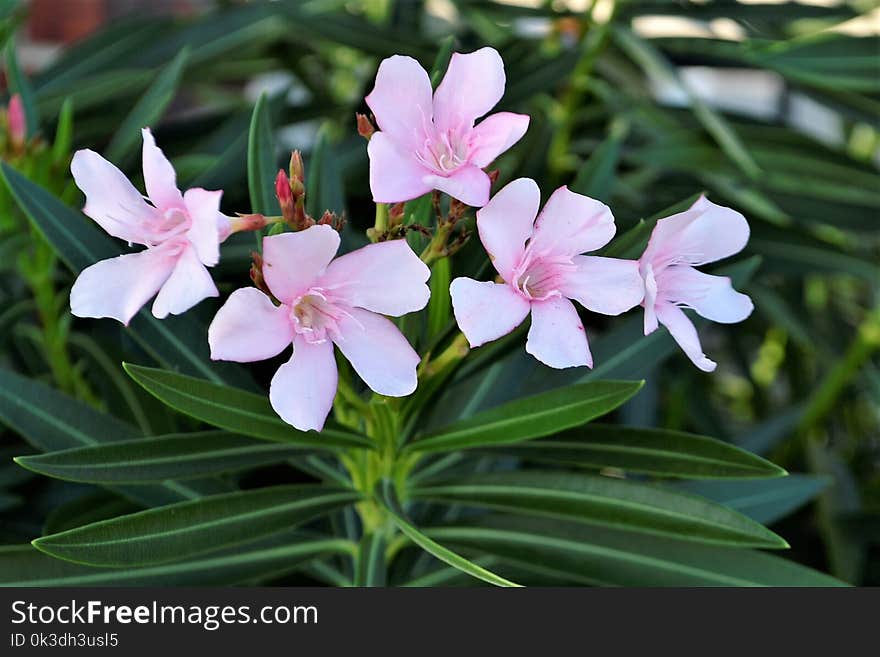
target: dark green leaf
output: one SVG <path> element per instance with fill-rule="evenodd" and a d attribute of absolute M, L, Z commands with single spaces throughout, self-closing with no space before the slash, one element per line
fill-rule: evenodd
<path fill-rule="evenodd" d="M 274 141 L 272 130 L 268 98 L 264 92 L 259 98 L 254 107 L 249 130 L 247 159 L 248 167 L 248 182 L 252 212 L 267 215 L 280 215 L 280 208 L 274 193 L 274 182 L 277 171 Z"/>
<path fill-rule="evenodd" d="M 134 380 L 168 406 L 219 428 L 243 435 L 300 446 L 330 449 L 358 447 L 372 447 L 373 443 L 365 437 L 347 431 L 325 428 L 321 433 L 300 431 L 282 421 L 272 409 L 266 396 L 252 393 L 164 370 L 134 365 L 125 363 L 124 368 Z"/>
<path fill-rule="evenodd" d="M 36 539 L 32 545 L 52 556 L 81 564 L 117 567 L 142 566 L 182 560 L 217 549 L 234 546 L 296 526 L 323 514 L 356 502 L 359 496 L 355 491 L 312 485 L 282 486 L 219 495 L 144 511 L 99 522 Z"/>
<path fill-rule="evenodd" d="M 10 40 L 6 47 L 6 74 L 10 92 L 16 93 L 20 96 L 25 117 L 27 138 L 31 138 L 40 131 L 39 116 L 35 103 L 33 90 L 30 83 L 21 70 L 16 53 L 16 45 L 14 40 Z"/>

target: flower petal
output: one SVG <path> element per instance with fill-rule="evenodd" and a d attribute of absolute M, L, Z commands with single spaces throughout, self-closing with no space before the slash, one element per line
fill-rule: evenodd
<path fill-rule="evenodd" d="M 481 241 L 498 273 L 507 281 L 511 280 L 513 270 L 523 256 L 525 243 L 532 234 L 533 224 L 540 205 L 540 191 L 536 182 L 527 178 L 520 178 L 509 183 L 497 193 L 492 198 L 484 207 L 477 211 L 477 225 Z"/>
<path fill-rule="evenodd" d="M 187 238 L 195 249 L 201 262 L 207 266 L 215 266 L 219 260 L 220 226 L 226 219 L 220 214 L 219 209 L 222 191 L 210 191 L 199 188 L 194 188 L 186 191 L 183 197 L 184 203 L 191 222 L 191 226 L 187 233 Z"/>
<path fill-rule="evenodd" d="M 469 54 L 453 53 L 445 75 L 435 92 L 433 105 L 435 126 L 441 131 L 451 130 L 472 126 L 475 120 L 489 112 L 500 100 L 504 92 L 506 81 L 502 58 L 494 48 L 485 47 Z"/>
<path fill-rule="evenodd" d="M 408 153 L 403 153 L 389 136 L 381 132 L 376 132 L 370 140 L 367 148 L 370 161 L 370 187 L 374 202 L 393 203 L 414 199 L 432 190 L 432 185 L 425 179 L 432 174 Z"/>
<path fill-rule="evenodd" d="M 159 319 L 164 319 L 168 314 L 179 315 L 191 308 L 207 297 L 217 297 L 219 293 L 209 273 L 198 257 L 194 248 L 187 246 L 178 255 L 177 262 L 171 274 L 161 288 L 152 306 L 152 314 Z"/>
<path fill-rule="evenodd" d="M 473 165 L 464 165 L 448 176 L 430 175 L 426 176 L 424 180 L 432 189 L 436 189 L 446 193 L 471 207 L 483 207 L 489 202 L 491 182 L 487 174 L 481 169 Z"/>
<path fill-rule="evenodd" d="M 741 251 L 748 241 L 750 229 L 743 215 L 729 208 L 712 203 L 702 195 L 687 211 L 658 220 L 641 261 L 653 263 L 655 271 L 673 263 L 683 263 L 697 266 L 723 259 Z"/>
<path fill-rule="evenodd" d="M 282 305 L 276 307 L 266 294 L 254 288 L 242 288 L 233 292 L 219 310 L 208 328 L 208 339 L 212 359 L 241 362 L 251 362 L 269 359 L 277 355 L 293 342 L 294 332 L 289 315 L 289 307 Z"/>
<path fill-rule="evenodd" d="M 593 362 L 583 325 L 573 304 L 564 297 L 558 296 L 546 300 L 532 303 L 531 310 L 531 324 L 525 350 L 547 366 L 559 369 L 582 366 L 592 367 Z"/>
<path fill-rule="evenodd" d="M 529 313 L 530 303 L 521 296 L 508 285 L 489 282 L 480 282 L 467 278 L 457 278 L 451 282 L 450 291 L 451 299 L 456 320 L 460 329 L 467 339 L 471 347 L 476 347 L 506 335 L 518 327 Z"/>
<path fill-rule="evenodd" d="M 71 313 L 79 317 L 102 318 L 113 318 L 127 325 L 131 319 L 150 298 L 154 296 L 169 277 L 175 266 L 176 258 L 173 251 L 157 247 L 100 261 L 83 270 L 74 283 L 70 296 Z"/>
<path fill-rule="evenodd" d="M 273 408 L 284 421 L 302 431 L 321 430 L 331 409 L 337 388 L 338 376 L 332 342 L 328 341 L 311 345 L 298 335 L 294 341 L 294 350 L 291 359 L 280 367 L 272 379 L 270 386 L 270 402 Z"/>
<path fill-rule="evenodd" d="M 425 284 L 430 275 L 430 270 L 413 251 L 405 240 L 401 239 L 370 244 L 333 260 L 315 285 L 330 290 L 334 297 L 339 297 L 349 305 L 386 315 L 398 316 L 424 308 L 430 295 L 430 288 Z"/>
<path fill-rule="evenodd" d="M 142 128 L 143 143 L 142 162 L 144 180 L 148 198 L 160 210 L 171 208 L 181 208 L 183 204 L 183 197 L 176 184 L 176 175 L 175 170 L 162 151 L 156 144 L 153 136 L 149 128 Z"/>
<path fill-rule="evenodd" d="M 554 191 L 536 220 L 532 243 L 537 252 L 567 255 L 574 255 L 596 250 L 609 242 L 614 235 L 616 230 L 612 213 L 606 205 L 595 199 L 570 191 L 565 185 Z"/>
<path fill-rule="evenodd" d="M 428 74 L 416 60 L 407 56 L 395 55 L 382 61 L 378 69 L 374 88 L 365 100 L 372 111 L 380 129 L 402 146 L 415 151 L 424 141 L 426 130 L 432 120 L 432 87 Z"/>
<path fill-rule="evenodd" d="M 339 233 L 328 225 L 316 225 L 299 232 L 280 234 L 263 238 L 263 276 L 269 288 L 276 298 L 285 303 L 290 303 L 307 290 L 324 271 L 337 251 L 340 243 Z"/>
<path fill-rule="evenodd" d="M 501 112 L 489 116 L 481 122 L 474 128 L 473 135 L 475 139 L 475 145 L 472 149 L 469 159 L 471 163 L 481 168 L 485 168 L 495 160 L 498 156 L 506 151 L 521 139 L 527 130 L 530 120 L 529 115 Z"/>
<path fill-rule="evenodd" d="M 645 293 L 644 283 L 639 271 L 638 261 L 592 256 L 574 256 L 573 261 L 577 270 L 566 275 L 562 291 L 565 296 L 578 302 L 590 311 L 607 315 L 618 315 L 636 306 L 643 300 Z"/>
<path fill-rule="evenodd" d="M 663 270 L 657 277 L 659 294 L 666 300 L 685 305 L 693 309 L 704 318 L 720 323 L 734 323 L 742 321 L 750 315 L 754 307 L 750 297 L 732 288 L 731 278 L 706 274 L 688 266 L 676 265 Z"/>
<path fill-rule="evenodd" d="M 336 343 L 341 352 L 368 386 L 377 393 L 397 397 L 405 396 L 414 392 L 417 386 L 416 368 L 420 359 L 400 330 L 387 318 L 363 309 L 353 308 L 350 316 L 342 320 L 339 325 L 340 338 Z"/>
<path fill-rule="evenodd" d="M 109 234 L 130 243 L 147 244 L 147 228 L 156 215 L 156 210 L 145 201 L 140 193 L 130 182 L 120 170 L 96 152 L 86 149 L 77 151 L 74 155 L 71 164 L 71 171 L 76 184 L 86 197 L 86 203 L 83 212 L 95 221 Z"/>
<path fill-rule="evenodd" d="M 658 289 L 652 266 L 648 263 L 643 263 L 642 268 L 644 272 L 645 296 L 642 304 L 645 310 L 644 321 L 644 335 L 648 335 L 658 328 L 658 322 L 655 308 L 657 300 Z"/>
<path fill-rule="evenodd" d="M 658 303 L 656 307 L 656 316 L 660 323 L 666 326 L 672 336 L 691 361 L 700 369 L 707 372 L 715 371 L 716 363 L 707 358 L 703 352 L 695 326 L 680 308 L 670 303 Z"/>

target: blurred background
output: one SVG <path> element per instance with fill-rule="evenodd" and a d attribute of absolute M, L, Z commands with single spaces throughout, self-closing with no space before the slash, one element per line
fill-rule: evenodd
<path fill-rule="evenodd" d="M 730 327 L 700 326 L 706 352 L 720 364 L 712 377 L 698 372 L 664 335 L 641 338 L 641 317 L 585 318 L 603 378 L 646 378 L 647 386 L 616 418 L 622 423 L 680 429 L 723 438 L 771 459 L 796 475 L 753 482 L 688 482 L 685 487 L 769 524 L 793 545 L 789 557 L 852 583 L 880 585 L 880 176 L 880 8 L 876 1 L 786 0 L 559 0 L 323 0 L 259 3 L 196 0 L 1 0 L 0 35 L 6 51 L 4 106 L 14 92 L 28 96 L 25 135 L 4 112 L 0 140 L 3 159 L 76 207 L 82 202 L 67 169 L 72 151 L 85 146 L 99 151 L 137 178 L 139 143 L 131 128 L 150 123 L 184 186 L 224 189 L 224 212 L 248 211 L 247 140 L 254 104 L 263 94 L 274 128 L 278 167 L 295 147 L 305 152 L 312 214 L 327 208 L 346 215 L 349 246 L 372 221 L 365 146 L 353 122 L 383 56 L 409 53 L 430 69 L 444 39 L 453 34 L 457 51 L 496 46 L 506 62 L 508 84 L 501 108 L 530 113 L 533 122 L 525 139 L 500 159 L 501 183 L 521 175 L 537 179 L 545 195 L 562 184 L 611 204 L 621 233 L 706 191 L 714 201 L 734 207 L 750 218 L 753 236 L 736 272 L 742 287 L 755 300 L 756 312 L 744 323 Z M 112 323 L 73 322 L 66 305 L 72 277 L 28 223 L 5 188 L 0 189 L 0 364 L 141 426 L 165 412 L 135 389 L 118 368 L 119 356 L 135 348 Z M 9 428 L 0 435 L 0 540 L 22 542 L 83 508 L 82 488 L 31 476 L 8 460 L 31 449 Z M 547 370 L 517 350 L 493 367 L 488 404 L 565 383 L 567 374 Z M 221 295 L 245 282 L 252 236 L 229 243 L 220 267 Z M 482 257 L 478 244 L 469 244 L 454 266 L 471 273 Z M 198 309 L 207 318 L 217 308 L 208 302 Z"/>

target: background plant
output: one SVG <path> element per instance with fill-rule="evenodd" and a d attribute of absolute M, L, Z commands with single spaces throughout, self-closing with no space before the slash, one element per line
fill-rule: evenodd
<path fill-rule="evenodd" d="M 482 568 L 519 583 L 616 584 L 822 584 L 832 582 L 798 561 L 852 583 L 876 583 L 879 317 L 877 304 L 876 39 L 826 31 L 870 9 L 860 5 L 598 2 L 594 13 L 458 0 L 450 24 L 427 15 L 423 3 L 284 3 L 225 7 L 188 22 L 134 17 L 88 39 L 30 80 L 15 74 L 14 54 L 6 58 L 11 90 L 20 93 L 44 143 L 29 141 L 23 156 L 4 151 L 3 253 L 43 253 L 2 278 L 4 336 L 0 392 L 3 449 L 0 581 L 27 583 L 474 583 L 460 571 Z M 596 370 L 561 373 L 544 368 L 521 352 L 521 334 L 471 354 L 460 367 L 438 368 L 411 401 L 410 427 L 389 426 L 385 404 L 352 397 L 351 416 L 372 418 L 367 443 L 355 430 L 299 435 L 274 417 L 259 391 L 272 370 L 210 363 L 204 336 L 212 304 L 162 323 L 142 314 L 127 331 L 103 321 L 63 324 L 70 273 L 120 250 L 82 217 L 65 168 L 72 148 L 89 145 L 137 173 L 138 129 L 151 124 L 178 170 L 182 185 L 225 189 L 224 208 L 278 214 L 272 179 L 293 146 L 306 150 L 306 204 L 312 217 L 329 209 L 346 216 L 345 249 L 356 247 L 375 220 L 366 182 L 366 153 L 353 119 L 381 58 L 400 51 L 442 71 L 437 38 L 453 31 L 457 51 L 493 44 L 505 58 L 509 85 L 501 109 L 529 112 L 533 121 L 526 138 L 499 161 L 500 183 L 527 174 L 546 191 L 560 184 L 611 203 L 620 228 L 613 254 L 636 257 L 654 219 L 689 204 L 698 189 L 748 215 L 753 233 L 745 258 L 728 267 L 757 305 L 747 323 L 705 333 L 720 368 L 711 378 L 694 371 L 663 331 L 641 339 L 641 317 L 591 322 Z M 694 87 L 692 66 L 772 72 L 780 85 L 779 108 L 759 116 L 720 110 Z M 473 239 L 450 260 L 438 251 L 432 274 L 433 300 L 424 325 L 404 326 L 421 352 L 441 353 L 451 337 L 445 279 L 478 273 L 486 261 Z M 408 432 L 421 433 L 423 460 L 406 478 L 407 504 L 381 480 L 382 451 L 358 448 Z M 733 22 L 744 39 L 646 38 L 635 29 L 643 17 L 661 14 Z M 838 140 L 824 144 L 789 123 L 805 97 L 831 110 L 839 125 Z M 255 241 L 243 234 L 226 245 L 218 279 L 224 294 L 241 285 Z M 190 523 L 181 543 L 161 544 L 151 529 L 168 526 L 167 505 L 180 503 L 223 528 L 210 532 Z M 278 90 L 252 103 L 240 88 L 255 76 L 279 69 L 290 73 Z M 779 546 L 775 536 L 735 514 L 708 525 L 700 519 L 732 509 L 773 528 L 794 547 L 785 558 L 747 548 Z M 437 228 L 430 198 L 408 203 L 398 221 Z M 352 470 L 372 478 L 369 499 L 350 491 Z M 129 539 L 124 555 L 107 550 L 109 535 Z M 338 450 L 364 461 L 340 470 Z M 538 37 L 522 28 L 535 18 L 548 29 Z M 21 463 L 49 477 L 31 475 L 9 459 L 32 451 Z M 733 446 L 768 456 L 791 476 Z M 572 402 L 571 414 L 533 412 Z M 52 558 L 26 544 L 38 535 Z M 60 533 L 79 526 L 86 542 Z M 609 383 L 608 379 L 646 381 L 645 386 Z M 27 267 L 34 266 L 42 287 L 31 284 Z M 410 231 L 416 249 L 432 243 Z M 683 106 L 661 92 L 676 87 Z M 657 507 L 678 514 L 661 523 Z M 211 404 L 192 406 L 193 393 Z"/>

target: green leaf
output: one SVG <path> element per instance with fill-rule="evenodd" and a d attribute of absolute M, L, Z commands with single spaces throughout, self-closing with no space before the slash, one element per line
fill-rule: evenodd
<path fill-rule="evenodd" d="M 695 496 L 676 493 L 659 487 L 604 477 L 554 472 L 529 471 L 525 472 L 494 472 L 423 484 L 410 492 L 414 498 L 454 504 L 481 507 L 528 515 L 536 515 L 646 533 L 710 544 L 742 547 L 787 548 L 787 543 L 771 531 L 739 513 Z"/>
<path fill-rule="evenodd" d="M 249 191 L 252 212 L 267 215 L 280 215 L 280 207 L 274 193 L 274 182 L 277 171 L 277 165 L 268 99 L 264 92 L 255 104 L 248 134 L 248 149 L 247 158 Z"/>
<path fill-rule="evenodd" d="M 55 507 L 47 516 L 43 528 L 43 534 L 53 534 L 77 527 L 142 510 L 143 506 L 138 506 L 126 499 L 109 491 L 95 488 L 92 492 L 81 496 Z"/>
<path fill-rule="evenodd" d="M 282 421 L 270 406 L 267 396 L 252 393 L 164 370 L 123 363 L 123 367 L 133 379 L 162 402 L 175 409 L 219 428 L 243 435 L 300 446 L 330 449 L 345 448 L 369 448 L 375 446 L 368 438 L 351 432 L 326 427 L 321 433 L 300 431 Z"/>
<path fill-rule="evenodd" d="M 769 525 L 781 519 L 816 497 L 832 483 L 830 477 L 794 474 L 781 479 L 737 482 L 685 482 L 678 484 L 676 488 L 701 496 L 738 511 L 763 524 Z"/>
<path fill-rule="evenodd" d="M 451 265 L 450 258 L 441 258 L 434 263 L 431 269 L 431 274 L 429 282 L 431 293 L 429 299 L 427 311 L 427 343 L 431 343 L 446 330 L 451 314 L 451 298 L 450 293 Z"/>
<path fill-rule="evenodd" d="M 250 545 L 178 562 L 147 567 L 118 569 L 90 567 L 53 558 L 29 546 L 0 546 L 0 586 L 45 587 L 74 586 L 170 586 L 193 585 L 230 585 L 283 574 L 294 569 L 304 562 L 321 556 L 352 555 L 353 545 L 347 540 L 328 538 L 306 539 L 295 541 L 286 536 L 256 542 Z"/>
<path fill-rule="evenodd" d="M 455 35 L 448 35 L 440 44 L 437 50 L 437 54 L 432 67 L 430 76 L 432 87 L 436 88 L 442 79 L 446 72 L 452 55 L 455 44 Z"/>
<path fill-rule="evenodd" d="M 16 45 L 14 39 L 6 45 L 6 70 L 8 86 L 11 93 L 16 93 L 20 96 L 25 117 L 27 138 L 31 138 L 39 132 L 39 116 L 35 103 L 33 90 L 30 83 L 21 70 L 19 64 L 16 53 Z"/>
<path fill-rule="evenodd" d="M 23 377 L 0 367 L 0 421 L 14 430 L 35 447 L 44 451 L 52 451 L 110 443 L 138 437 L 139 433 L 134 427 L 112 416 L 98 412 L 89 406 L 34 380 Z M 199 497 L 201 493 L 193 486 L 170 481 L 156 487 L 132 489 L 128 488 L 120 489 L 126 496 L 150 504 L 160 504 Z"/>
<path fill-rule="evenodd" d="M 141 129 L 159 121 L 174 98 L 186 67 L 189 49 L 184 47 L 166 67 L 159 71 L 155 79 L 122 121 L 105 151 L 105 155 L 108 160 L 115 162 L 125 161 L 134 151 L 141 139 Z"/>
<path fill-rule="evenodd" d="M 601 381 L 574 385 L 506 403 L 425 435 L 408 446 L 408 450 L 422 452 L 447 451 L 512 443 L 553 434 L 565 429 L 580 425 L 613 410 L 635 395 L 642 386 L 643 382 L 609 381 Z"/>
<path fill-rule="evenodd" d="M 284 461 L 303 454 L 301 449 L 278 443 L 268 443 L 221 431 L 208 431 L 185 434 L 175 434 L 130 440 L 105 445 L 50 452 L 46 454 L 17 457 L 15 461 L 23 467 L 43 475 L 71 481 L 100 484 L 161 482 L 170 479 L 187 479 L 246 469 Z"/>
<path fill-rule="evenodd" d="M 665 477 L 704 478 L 733 478 L 778 477 L 786 474 L 785 470 L 760 457 L 716 439 L 678 431 L 590 423 L 585 427 L 568 430 L 550 438 L 485 450 L 490 454 L 516 457 L 528 461 L 592 468 L 612 468 L 624 471 Z"/>
<path fill-rule="evenodd" d="M 518 585 L 464 558 L 433 540 L 420 531 L 406 516 L 400 506 L 391 484 L 386 481 L 382 486 L 381 500 L 399 530 L 417 545 L 438 559 L 476 578 L 497 586 L 514 587 Z"/>
<path fill-rule="evenodd" d="M 629 532 L 582 526 L 565 521 L 500 516 L 481 518 L 467 526 L 425 528 L 427 535 L 461 550 L 498 558 L 552 580 L 562 579 L 571 585 L 646 586 L 847 586 L 843 582 L 789 560 L 757 551 L 714 547 L 657 537 L 642 536 Z"/>
<path fill-rule="evenodd" d="M 629 132 L 630 124 L 627 119 L 620 117 L 615 117 L 610 124 L 607 137 L 593 152 L 589 158 L 579 170 L 573 182 L 570 187 L 572 191 L 606 202 L 610 200 L 613 193 L 617 167 L 619 162 L 622 146 Z"/>
<path fill-rule="evenodd" d="M 386 578 L 386 560 L 385 555 L 386 543 L 384 535 L 380 532 L 365 534 L 360 542 L 355 571 L 354 585 L 361 587 L 374 587 L 385 586 Z"/>
<path fill-rule="evenodd" d="M 72 100 L 68 98 L 64 102 L 59 113 L 54 142 L 52 146 L 52 162 L 58 166 L 66 166 L 71 155 L 73 132 L 73 119 L 74 109 Z"/>
<path fill-rule="evenodd" d="M 4 162 L 0 164 L 0 172 L 20 207 L 52 246 L 57 254 L 75 274 L 98 261 L 120 255 L 120 251 L 113 240 L 98 230 L 89 219 L 66 205 L 50 192 L 29 180 Z M 227 363 L 212 364 L 209 357 L 205 326 L 195 319 L 193 313 L 158 321 L 146 308 L 140 311 L 128 329 L 144 348 L 161 363 L 191 373 L 197 373 L 215 381 L 250 382 L 250 376 L 239 366 Z"/>
<path fill-rule="evenodd" d="M 115 567 L 142 566 L 182 560 L 217 549 L 234 546 L 299 525 L 325 513 L 342 508 L 358 500 L 360 494 L 351 490 L 313 485 L 293 485 L 234 492 L 148 510 L 99 522 L 36 539 L 32 545 L 52 556 L 81 564 Z"/>

